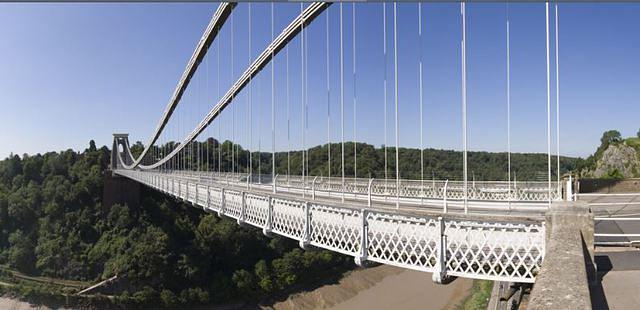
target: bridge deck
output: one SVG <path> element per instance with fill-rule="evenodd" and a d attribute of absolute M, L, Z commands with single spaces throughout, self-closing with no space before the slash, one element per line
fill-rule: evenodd
<path fill-rule="evenodd" d="M 199 206 L 205 210 L 236 219 L 241 224 L 249 224 L 263 229 L 264 233 L 274 233 L 300 241 L 302 247 L 310 245 L 354 256 L 357 264 L 366 260 L 434 273 L 434 279 L 441 279 L 444 275 L 515 282 L 533 282 L 538 271 L 544 255 L 544 226 L 540 221 L 529 217 L 512 216 L 508 218 L 479 214 L 464 216 L 459 213 L 442 215 L 427 209 L 406 208 L 396 210 L 387 203 L 377 202 L 370 208 L 362 208 L 362 202 L 358 197 L 347 199 L 343 205 L 337 197 L 319 197 L 315 200 L 307 199 L 293 198 L 294 192 L 272 194 L 272 187 L 262 185 L 248 188 L 238 182 L 226 184 L 197 177 L 146 171 L 116 170 L 115 172 Z"/>
<path fill-rule="evenodd" d="M 292 182 L 289 186 L 285 180 L 276 184 L 276 194 L 285 198 L 311 200 L 323 203 L 337 204 L 346 207 L 360 209 L 364 208 L 391 211 L 400 210 L 416 214 L 441 215 L 445 210 L 446 203 L 446 212 L 453 215 L 463 213 L 464 209 L 464 200 L 459 198 L 435 199 L 436 198 L 404 195 L 397 198 L 394 193 L 373 193 L 370 198 L 366 191 L 366 183 L 364 190 L 354 193 L 352 189 L 344 194 L 339 190 L 335 190 L 323 188 L 313 188 L 310 184 L 302 185 Z M 468 214 L 493 216 L 500 220 L 507 216 L 510 221 L 527 220 L 543 220 L 548 205 L 548 201 L 495 201 L 483 199 L 468 199 Z M 174 179 L 194 183 L 221 186 L 238 190 L 248 190 L 265 194 L 272 194 L 274 190 L 270 178 L 259 182 L 257 177 L 248 182 L 245 175 L 237 175 L 227 178 L 209 173 L 192 171 L 185 173 L 181 172 L 168 174 Z M 395 185 L 395 180 L 390 180 L 391 187 Z"/>

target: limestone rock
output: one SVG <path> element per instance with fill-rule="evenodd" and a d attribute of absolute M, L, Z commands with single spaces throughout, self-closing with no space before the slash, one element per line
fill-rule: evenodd
<path fill-rule="evenodd" d="M 594 177 L 602 177 L 607 175 L 610 171 L 617 170 L 626 178 L 634 177 L 640 170 L 640 162 L 639 162 L 636 150 L 632 147 L 624 144 L 612 144 L 604 151 L 601 158 L 597 161 L 595 170 L 593 173 Z"/>

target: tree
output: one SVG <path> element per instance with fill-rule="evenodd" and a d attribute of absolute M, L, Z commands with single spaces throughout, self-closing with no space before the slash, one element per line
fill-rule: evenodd
<path fill-rule="evenodd" d="M 236 286 L 241 292 L 245 293 L 249 293 L 254 290 L 255 286 L 255 281 L 252 274 L 242 268 L 241 270 L 236 270 L 233 274 L 232 279 Z"/>
<path fill-rule="evenodd" d="M 615 130 L 609 130 L 605 132 L 604 132 L 601 139 L 601 147 L 607 148 L 610 144 L 615 143 L 622 141 L 621 135 L 619 131 Z"/>
<path fill-rule="evenodd" d="M 300 251 L 297 243 L 284 237 L 267 238 L 257 229 L 240 227 L 234 221 L 219 218 L 154 190 L 143 188 L 140 193 L 141 203 L 134 205 L 114 205 L 109 208 L 102 206 L 103 177 L 110 158 L 110 150 L 105 147 L 98 148 L 91 141 L 82 154 L 71 150 L 21 157 L 13 155 L 0 162 L 0 264 L 36 275 L 98 282 L 116 274 L 127 281 L 119 302 L 160 303 L 170 307 L 195 303 L 227 302 L 233 299 L 262 298 L 307 282 L 338 274 L 353 265 L 352 260 L 345 256 L 327 251 Z M 425 149 L 425 178 L 460 178 L 462 169 L 462 153 L 458 151 Z M 469 164 L 476 177 L 498 180 L 506 177 L 505 153 L 469 152 Z M 357 143 L 358 177 L 384 178 L 384 150 L 365 143 Z M 196 152 L 186 157 L 194 168 L 196 163 L 212 162 L 216 169 L 219 162 L 218 150 L 222 151 L 222 171 L 231 169 L 231 142 L 209 139 L 205 142 L 193 142 L 209 156 L 208 160 L 197 159 Z M 340 158 L 340 143 L 311 147 L 307 152 L 308 170 L 311 175 L 328 175 L 327 151 L 331 150 L 332 159 Z M 518 180 L 530 178 L 537 171 L 547 170 L 546 154 L 514 154 L 512 170 L 518 172 Z M 400 167 L 404 178 L 420 178 L 420 149 L 400 148 Z M 259 159 L 262 164 L 262 173 L 271 174 L 271 154 L 254 151 L 253 156 L 254 174 Z M 237 149 L 235 167 L 247 172 L 248 153 L 237 144 L 233 144 Z M 354 174 L 353 142 L 345 145 L 345 173 Z M 290 151 L 291 174 L 301 173 L 302 165 L 302 151 Z M 287 174 L 287 151 L 276 154 L 276 173 Z M 561 170 L 569 170 L 576 166 L 577 159 L 561 157 Z M 331 176 L 339 176 L 341 169 L 341 160 L 332 160 Z M 389 176 L 395 176 L 395 157 L 389 151 Z M 620 139 L 619 134 L 606 136 L 607 144 Z M 132 147 L 137 155 L 144 149 L 139 141 Z"/>
<path fill-rule="evenodd" d="M 18 230 L 10 235 L 9 240 L 11 247 L 9 257 L 9 262 L 11 266 L 24 273 L 31 274 L 33 273 L 35 264 L 35 258 L 34 247 L 32 241 L 20 230 Z"/>

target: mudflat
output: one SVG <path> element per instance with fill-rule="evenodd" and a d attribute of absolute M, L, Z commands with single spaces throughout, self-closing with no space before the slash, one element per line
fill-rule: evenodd
<path fill-rule="evenodd" d="M 431 279 L 432 274 L 384 265 L 380 265 L 372 268 L 355 270 L 344 277 L 336 284 L 326 285 L 311 291 L 294 294 L 286 300 L 272 305 L 276 309 L 288 310 L 293 309 L 332 309 L 336 310 L 357 309 L 452 309 L 464 299 L 470 292 L 473 281 L 469 279 L 458 279 L 446 285 L 435 284 Z"/>
<path fill-rule="evenodd" d="M 7 310 L 50 310 L 51 308 L 45 306 L 39 305 L 34 305 L 27 302 L 22 301 L 5 297 L 0 297 L 0 309 Z"/>

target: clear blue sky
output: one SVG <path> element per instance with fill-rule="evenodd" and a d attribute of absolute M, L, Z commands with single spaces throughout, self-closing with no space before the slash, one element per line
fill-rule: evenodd
<path fill-rule="evenodd" d="M 193 50 L 217 4 L 19 4 L 1 3 L 0 11 L 0 156 L 73 148 L 81 151 L 92 138 L 100 145 L 110 145 L 112 132 L 129 132 L 132 140 L 146 141 L 157 123 Z M 561 154 L 586 156 L 594 151 L 603 130 L 618 129 L 625 136 L 635 135 L 639 127 L 640 70 L 640 39 L 636 32 L 640 27 L 640 4 L 560 4 Z M 506 144 L 505 4 L 469 4 L 468 9 L 468 81 L 469 147 L 474 150 L 505 151 Z M 460 25 L 459 4 L 423 4 L 424 134 L 425 147 L 461 149 L 460 56 Z M 544 5 L 539 3 L 510 4 L 512 73 L 512 149 L 517 152 L 546 152 L 546 105 Z M 358 118 L 357 129 L 358 140 L 379 145 L 383 143 L 383 114 L 382 17 L 381 4 L 361 4 L 357 6 L 356 37 Z M 401 146 L 419 146 L 417 4 L 398 5 L 399 93 Z M 309 87 L 307 146 L 327 142 L 326 126 L 325 19 L 324 14 L 308 29 Z M 162 141 L 183 136 L 214 103 L 217 95 L 217 47 L 213 48 L 195 80 Z M 220 37 L 221 89 L 230 86 L 232 75 L 237 78 L 248 63 L 247 3 L 242 3 L 234 14 L 234 57 L 232 73 L 230 55 L 230 24 L 225 25 Z M 270 70 L 270 66 L 253 83 L 253 147 L 257 149 L 259 136 L 263 150 L 271 148 L 270 113 Z M 300 41 L 296 38 L 289 47 L 290 81 L 291 147 L 301 147 L 300 70 Z M 339 142 L 339 59 L 338 4 L 330 7 L 331 47 L 331 140 Z M 345 136 L 348 141 L 353 135 L 353 96 L 351 46 L 351 4 L 344 5 L 345 83 Z M 287 148 L 285 52 L 276 57 L 276 149 Z M 252 57 L 265 47 L 270 37 L 269 4 L 253 4 Z M 393 98 L 392 5 L 388 5 L 388 145 L 394 145 Z M 247 130 L 247 90 L 238 96 L 236 106 L 236 136 L 243 145 L 249 145 Z M 300 4 L 277 3 L 276 8 L 276 34 L 298 13 Z M 229 137 L 232 111 L 228 110 L 221 119 L 223 137 Z M 217 132 L 215 125 L 207 134 Z"/>

